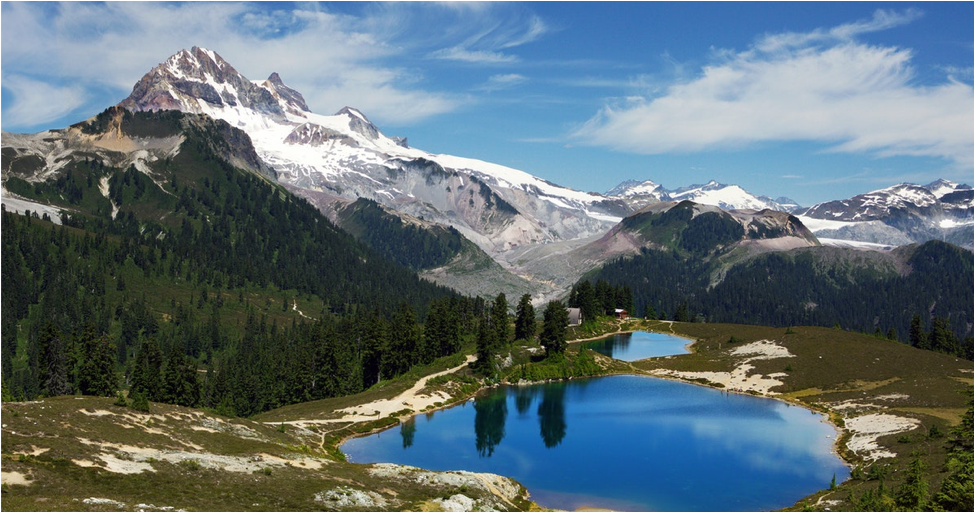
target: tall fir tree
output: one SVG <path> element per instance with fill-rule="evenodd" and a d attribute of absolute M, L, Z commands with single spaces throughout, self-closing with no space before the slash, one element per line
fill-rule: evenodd
<path fill-rule="evenodd" d="M 910 334 L 910 342 L 911 346 L 922 349 L 930 349 L 927 336 L 924 330 L 921 316 L 918 314 L 914 314 L 911 320 L 909 336 Z"/>
<path fill-rule="evenodd" d="M 50 321 L 46 325 L 38 342 L 41 348 L 43 357 L 40 367 L 42 392 L 49 396 L 57 396 L 71 393 L 71 387 L 68 378 L 68 363 L 67 350 L 62 332 Z"/>
<path fill-rule="evenodd" d="M 114 396 L 118 388 L 118 379 L 115 373 L 116 357 L 116 350 L 107 335 L 97 335 L 93 325 L 89 324 L 84 327 L 78 343 L 80 351 L 77 369 L 77 388 L 83 395 Z"/>
<path fill-rule="evenodd" d="M 482 373 L 489 375 L 494 374 L 494 357 L 497 352 L 497 330 L 491 320 L 491 309 L 488 308 L 480 323 L 477 334 L 477 359 L 476 364 Z"/>
<path fill-rule="evenodd" d="M 568 312 L 564 305 L 559 301 L 555 300 L 548 303 L 543 315 L 543 327 L 540 336 L 540 343 L 545 348 L 547 358 L 556 355 L 563 354 L 567 347 L 566 337 L 567 333 L 568 316 Z"/>
<path fill-rule="evenodd" d="M 495 299 L 492 309 L 492 320 L 495 326 L 497 337 L 497 342 L 501 347 L 505 347 L 509 346 L 511 339 L 511 332 L 508 312 L 509 308 L 505 293 L 499 293 Z"/>
<path fill-rule="evenodd" d="M 142 342 L 134 360 L 130 374 L 130 390 L 141 392 L 147 400 L 161 402 L 165 400 L 162 390 L 162 377 L 163 355 L 154 338 L 142 341 Z"/>
<path fill-rule="evenodd" d="M 516 309 L 515 328 L 515 339 L 524 340 L 529 341 L 533 339 L 536 330 L 535 311 L 531 301 L 531 294 L 524 294 L 520 299 Z"/>

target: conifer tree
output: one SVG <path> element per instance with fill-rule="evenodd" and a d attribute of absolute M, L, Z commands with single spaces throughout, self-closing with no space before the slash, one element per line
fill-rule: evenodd
<path fill-rule="evenodd" d="M 80 350 L 77 373 L 77 388 L 84 395 L 113 396 L 118 387 L 117 377 L 115 373 L 116 351 L 106 335 L 97 335 L 92 325 L 88 324 L 83 330 L 79 343 Z"/>
<path fill-rule="evenodd" d="M 584 322 L 594 321 L 599 316 L 603 314 L 594 289 L 589 281 L 585 280 L 578 284 L 577 299 L 578 306 L 581 310 L 582 317 Z"/>
<path fill-rule="evenodd" d="M 173 350 L 170 354 L 163 375 L 163 390 L 165 402 L 177 405 L 192 407 L 198 404 L 200 396 L 200 388 L 195 366 L 185 356 L 180 350 Z"/>
<path fill-rule="evenodd" d="M 70 393 L 70 384 L 68 380 L 68 363 L 67 353 L 62 334 L 53 323 L 48 322 L 37 342 L 42 348 L 43 357 L 41 367 L 41 384 L 43 392 L 48 396 L 58 396 Z"/>
<path fill-rule="evenodd" d="M 689 310 L 688 303 L 685 299 L 677 309 L 674 315 L 674 321 L 681 322 L 688 322 L 692 319 Z"/>
<path fill-rule="evenodd" d="M 478 330 L 477 337 L 477 359 L 476 364 L 481 372 L 489 375 L 493 374 L 494 358 L 497 348 L 497 329 L 492 325 L 490 309 L 489 309 L 481 320 Z"/>
<path fill-rule="evenodd" d="M 509 346 L 511 333 L 508 312 L 509 306 L 504 293 L 499 293 L 496 298 L 492 310 L 492 318 L 497 334 L 497 343 L 501 346 Z"/>
<path fill-rule="evenodd" d="M 144 412 L 149 412 L 150 408 L 149 402 L 144 394 L 138 391 L 134 391 L 131 395 L 131 408 L 137 411 Z"/>
<path fill-rule="evenodd" d="M 911 346 L 922 349 L 929 349 L 930 347 L 928 342 L 928 338 L 923 328 L 921 316 L 919 314 L 915 314 L 912 318 L 910 326 L 910 342 Z"/>
<path fill-rule="evenodd" d="M 413 309 L 408 303 L 402 302 L 392 317 L 388 349 L 383 358 L 383 373 L 385 377 L 390 378 L 404 373 L 419 360 L 422 339 Z"/>
<path fill-rule="evenodd" d="M 162 375 L 163 355 L 154 339 L 142 340 L 142 342 L 133 364 L 130 377 L 131 381 L 131 390 L 141 392 L 149 400 L 160 402 L 165 400 L 162 391 Z"/>
<path fill-rule="evenodd" d="M 536 328 L 535 315 L 535 311 L 531 302 L 531 298 L 530 294 L 523 294 L 516 308 L 515 331 L 515 339 L 526 340 L 531 340 L 534 336 Z"/>
<path fill-rule="evenodd" d="M 647 320 L 657 320 L 657 314 L 652 304 L 647 304 L 644 311 L 643 317 Z"/>
<path fill-rule="evenodd" d="M 906 480 L 901 486 L 897 488 L 896 497 L 896 503 L 908 510 L 923 510 L 926 505 L 929 492 L 927 483 L 924 476 L 926 465 L 922 460 L 917 452 L 909 465 L 906 474 Z"/>
<path fill-rule="evenodd" d="M 961 350 L 955 334 L 950 328 L 950 321 L 946 318 L 936 317 L 933 321 L 932 329 L 927 338 L 931 350 L 947 354 L 955 355 Z"/>
<path fill-rule="evenodd" d="M 544 319 L 543 326 L 540 336 L 540 343 L 545 348 L 547 357 L 558 354 L 563 354 L 567 347 L 566 339 L 568 319 L 568 312 L 564 305 L 559 301 L 555 300 L 548 303 L 543 315 Z"/>
<path fill-rule="evenodd" d="M 363 345 L 361 351 L 362 381 L 363 388 L 368 388 L 377 383 L 382 376 L 383 358 L 388 342 L 388 323 L 383 319 L 374 313 L 366 319 L 366 325 L 363 335 Z"/>

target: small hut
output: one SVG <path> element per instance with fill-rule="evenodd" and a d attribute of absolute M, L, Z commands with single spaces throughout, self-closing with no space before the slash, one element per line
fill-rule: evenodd
<path fill-rule="evenodd" d="M 614 315 L 616 319 L 628 319 L 629 317 L 629 312 L 624 309 L 615 309 L 614 311 Z"/>
<path fill-rule="evenodd" d="M 582 322 L 582 317 L 580 308 L 567 308 L 568 314 L 568 326 L 579 326 Z"/>

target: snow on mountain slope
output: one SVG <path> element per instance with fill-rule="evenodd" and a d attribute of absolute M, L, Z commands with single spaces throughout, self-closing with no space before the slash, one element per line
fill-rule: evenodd
<path fill-rule="evenodd" d="M 697 203 L 718 206 L 725 209 L 744 209 L 761 210 L 765 209 L 778 210 L 785 210 L 772 200 L 755 196 L 737 185 L 725 185 L 712 180 L 704 185 L 692 185 L 688 187 L 678 189 L 669 193 L 670 197 L 674 200 L 689 200 Z"/>
<path fill-rule="evenodd" d="M 641 181 L 633 180 L 628 180 L 621 183 L 612 189 L 606 192 L 607 196 L 625 197 L 655 195 L 659 198 L 668 197 L 664 188 L 660 185 L 650 180 Z"/>
<path fill-rule="evenodd" d="M 310 192 L 325 192 L 346 198 L 367 197 L 409 214 L 443 224 L 452 225 L 491 253 L 521 245 L 603 233 L 620 220 L 616 204 L 607 203 L 604 196 L 571 190 L 509 167 L 473 159 L 435 154 L 409 147 L 403 138 L 385 136 L 362 112 L 347 106 L 331 117 L 310 112 L 300 93 L 286 86 L 275 72 L 264 82 L 249 81 L 213 51 L 198 47 L 181 51 L 147 73 L 120 106 L 133 110 L 177 109 L 222 119 L 248 133 L 259 155 L 278 172 L 280 181 Z"/>
<path fill-rule="evenodd" d="M 939 199 L 942 199 L 946 195 L 957 191 L 972 190 L 970 186 L 965 184 L 961 184 L 943 179 L 939 179 L 923 187 L 926 189 Z"/>
<path fill-rule="evenodd" d="M 974 248 L 971 233 L 974 228 L 974 191 L 969 186 L 940 179 L 926 186 L 904 183 L 859 195 L 849 199 L 820 203 L 805 210 L 800 218 L 817 236 L 829 239 L 864 242 L 888 245 L 902 245 L 912 243 L 920 243 L 933 239 L 947 240 L 967 248 Z"/>

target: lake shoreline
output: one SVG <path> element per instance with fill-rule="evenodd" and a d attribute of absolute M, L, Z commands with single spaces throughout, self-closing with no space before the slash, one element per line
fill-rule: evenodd
<path fill-rule="evenodd" d="M 854 433 L 836 423 L 837 415 L 831 410 L 801 401 L 797 398 L 732 388 L 709 381 L 691 380 L 675 375 L 669 375 L 631 367 L 626 371 L 614 371 L 603 374 L 552 379 L 541 381 L 522 381 L 507 383 L 481 384 L 476 390 L 469 394 L 443 404 L 399 416 L 397 422 L 377 427 L 366 432 L 349 433 L 334 445 L 341 452 L 341 446 L 349 440 L 388 430 L 414 418 L 420 414 L 426 414 L 454 407 L 470 401 L 483 392 L 504 385 L 516 387 L 555 382 L 624 375 L 653 378 L 694 385 L 724 392 L 773 399 L 791 406 L 797 406 L 820 416 L 820 421 L 830 426 L 834 432 L 829 452 L 850 470 L 856 466 L 852 459 L 853 454 L 844 446 Z M 607 339 L 619 334 L 630 334 L 641 331 L 648 332 L 656 332 L 686 339 L 690 342 L 684 346 L 688 353 L 676 355 L 688 355 L 694 353 L 699 339 L 672 332 L 672 322 L 660 321 L 670 326 L 670 332 L 642 326 L 621 330 L 587 338 L 571 340 L 567 343 L 575 345 L 586 342 Z M 826 487 L 808 495 L 798 498 L 795 504 L 830 489 Z M 671 355 L 647 358 L 658 359 L 675 357 Z M 450 370 L 455 371 L 462 369 L 465 364 Z"/>

